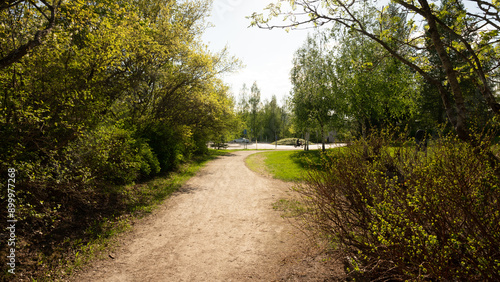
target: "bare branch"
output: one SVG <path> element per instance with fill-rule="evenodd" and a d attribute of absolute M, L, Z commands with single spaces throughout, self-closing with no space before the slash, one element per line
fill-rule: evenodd
<path fill-rule="evenodd" d="M 17 5 L 26 0 L 11 1 L 13 0 L 0 0 L 0 11 L 7 9 L 8 9 Z"/>
<path fill-rule="evenodd" d="M 486 22 L 497 29 L 500 29 L 500 18 L 499 11 L 500 13 L 499 7 L 496 6 L 491 3 L 485 1 L 479 0 L 469 0 L 470 2 L 474 2 L 478 5 L 477 6 L 483 13 L 484 14 L 480 15 L 476 13 L 469 13 L 468 11 L 467 15 L 477 18 L 478 18 Z"/>
<path fill-rule="evenodd" d="M 46 17 L 48 21 L 44 29 L 40 30 L 36 32 L 33 38 L 26 43 L 18 47 L 0 59 L 0 69 L 5 68 L 19 61 L 23 57 L 31 50 L 36 47 L 42 44 L 44 37 L 51 33 L 55 25 L 56 25 L 57 11 L 63 0 L 59 0 L 55 6 L 46 5 L 50 12 L 50 17 L 49 17 L 43 13 L 44 17 Z M 46 0 L 41 2 L 46 3 Z M 38 9 L 40 8 L 35 5 Z M 31 3 L 33 1 L 28 1 Z"/>
<path fill-rule="evenodd" d="M 30 0 L 27 1 L 36 8 L 47 20 L 47 21 L 51 22 L 49 21 L 51 20 L 49 16 L 47 16 L 45 12 L 39 7 L 38 6 L 34 1 Z M 46 5 L 50 10 L 51 6 L 50 5 Z"/>

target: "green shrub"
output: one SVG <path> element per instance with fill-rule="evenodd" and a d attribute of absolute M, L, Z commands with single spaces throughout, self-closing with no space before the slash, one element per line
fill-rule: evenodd
<path fill-rule="evenodd" d="M 144 178 L 145 177 L 151 176 L 159 173 L 161 169 L 159 161 L 147 142 L 143 140 L 138 140 L 135 145 L 136 145 L 138 149 L 138 153 L 136 156 L 139 162 L 140 166 L 140 176 Z"/>
<path fill-rule="evenodd" d="M 97 130 L 90 132 L 81 138 L 76 142 L 69 149 L 73 154 L 78 163 L 73 165 L 89 168 L 94 179 L 98 182 L 102 182 L 121 185 L 130 183 L 142 177 L 146 177 L 152 174 L 158 173 L 160 169 L 159 162 L 149 146 L 144 140 L 134 138 L 132 131 L 115 126 L 101 126 Z"/>
<path fill-rule="evenodd" d="M 331 241 L 345 252 L 347 270 L 350 275 L 363 279 L 398 280 L 422 280 L 485 281 L 500 280 L 500 167 L 497 159 L 491 155 L 489 143 L 483 143 L 482 149 L 448 136 L 435 141 L 427 152 L 417 151 L 413 140 L 398 141 L 399 147 L 392 147 L 394 138 L 387 134 L 378 134 L 355 143 L 345 150 L 327 152 L 322 171 L 311 171 L 307 184 L 300 189 L 314 209 L 308 217 L 313 226 L 322 230 Z"/>
<path fill-rule="evenodd" d="M 160 164 L 161 170 L 163 172 L 167 172 L 175 170 L 182 162 L 191 158 L 193 153 L 196 149 L 196 145 L 192 138 L 190 127 L 174 127 L 158 123 L 156 124 L 151 124 L 141 131 L 141 136 L 148 140 L 148 143 L 157 157 Z M 203 147 L 207 147 L 204 143 Z"/>

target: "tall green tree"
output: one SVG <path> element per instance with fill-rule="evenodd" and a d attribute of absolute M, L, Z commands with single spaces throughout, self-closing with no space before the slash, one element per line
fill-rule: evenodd
<path fill-rule="evenodd" d="M 323 47 L 324 41 L 319 40 L 319 34 L 314 37 L 309 35 L 304 45 L 296 52 L 293 62 L 293 67 L 291 71 L 292 91 L 292 98 L 296 122 L 299 128 L 307 132 L 314 129 L 320 130 L 323 151 L 325 148 L 325 143 L 326 133 L 329 128 L 334 125 L 334 121 L 339 118 L 339 103 L 340 99 L 336 99 L 337 91 L 329 70 L 331 66 L 328 61 L 325 48 Z"/>
<path fill-rule="evenodd" d="M 245 116 L 249 113 L 249 109 L 250 105 L 249 104 L 248 89 L 245 83 L 243 85 L 239 93 L 238 103 L 237 107 L 238 105 L 237 111 L 240 113 L 244 116 Z"/>
<path fill-rule="evenodd" d="M 282 111 L 277 102 L 277 98 L 274 94 L 269 102 L 264 103 L 262 112 L 263 116 L 262 121 L 263 129 L 263 133 L 266 139 L 266 140 L 270 140 L 275 141 L 280 136 L 282 128 Z"/>
<path fill-rule="evenodd" d="M 247 128 L 247 133 L 250 138 L 257 138 L 263 141 L 268 141 L 290 137 L 291 121 L 292 117 L 286 97 L 285 96 L 282 102 L 284 104 L 280 106 L 275 95 L 272 96 L 271 100 L 265 100 L 262 102 L 256 103 L 258 97 L 260 98 L 260 90 L 257 91 L 258 87 L 255 81 L 253 89 L 253 92 L 250 93 L 245 83 L 240 91 L 238 103 L 237 104 L 236 111 L 239 118 L 241 130 L 239 136 Z"/>
<path fill-rule="evenodd" d="M 293 130 L 292 125 L 293 127 L 293 114 L 292 109 L 291 100 L 289 96 L 283 96 L 281 102 L 280 112 L 281 122 L 281 126 L 279 139 L 291 137 L 293 136 L 292 132 Z"/>
<path fill-rule="evenodd" d="M 289 0 L 268 5 L 269 14 L 265 16 L 257 13 L 252 14 L 253 24 L 265 28 L 279 27 L 288 28 L 296 28 L 300 26 L 320 26 L 330 23 L 334 23 L 366 36 L 384 48 L 395 58 L 411 68 L 436 88 L 444 105 L 448 119 L 462 140 L 470 140 L 468 112 L 466 108 L 464 94 L 459 82 L 465 78 L 471 77 L 474 84 L 483 96 L 488 106 L 484 111 L 490 110 L 496 115 L 500 115 L 500 105 L 495 97 L 491 79 L 499 63 L 498 56 L 498 19 L 499 3 L 493 2 L 474 1 L 479 9 L 475 11 L 462 10 L 457 12 L 454 23 L 446 23 L 442 18 L 451 11 L 442 8 L 426 0 L 411 1 L 403 0 L 393 0 L 399 12 L 407 17 L 389 16 L 384 22 L 384 18 L 390 10 L 386 6 L 380 8 L 370 5 L 380 16 L 381 27 L 367 25 L 362 19 L 363 13 L 359 12 L 366 7 L 366 1 L 311 1 L 307 0 L 293 1 Z M 428 60 L 424 44 L 426 37 L 432 43 L 431 47 L 438 55 L 440 62 L 439 66 L 446 75 L 445 84 L 429 71 L 434 67 Z M 392 23 L 405 24 L 406 32 L 397 37 L 386 27 Z M 289 23 L 284 25 L 275 25 L 272 19 L 277 17 L 284 17 Z M 457 66 L 453 56 L 460 56 L 466 63 L 467 68 Z M 450 44 L 442 40 L 445 33 L 457 38 Z M 289 9 L 281 2 L 289 2 Z"/>
<path fill-rule="evenodd" d="M 259 135 L 261 132 L 261 125 L 259 117 L 260 106 L 261 96 L 261 92 L 259 88 L 258 87 L 257 82 L 254 82 L 251 87 L 250 90 L 250 94 L 248 102 L 250 106 L 250 121 L 249 119 L 251 133 L 251 137 L 257 139 L 258 139 Z"/>
<path fill-rule="evenodd" d="M 420 81 L 413 71 L 399 61 L 392 58 L 376 43 L 345 28 L 342 32 L 337 31 L 336 39 L 339 44 L 331 54 L 333 76 L 339 93 L 338 98 L 344 99 L 343 115 L 351 122 L 351 126 L 365 137 L 372 127 L 377 128 L 385 127 L 392 124 L 411 124 L 416 115 L 417 104 L 420 94 Z"/>

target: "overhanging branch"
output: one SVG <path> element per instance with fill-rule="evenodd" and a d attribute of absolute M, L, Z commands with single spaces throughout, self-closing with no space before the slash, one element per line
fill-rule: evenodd
<path fill-rule="evenodd" d="M 44 29 L 40 30 L 36 32 L 33 38 L 26 43 L 18 47 L 0 59 L 0 69 L 3 69 L 17 62 L 26 55 L 29 51 L 42 44 L 44 37 L 51 33 L 56 24 L 57 11 L 63 1 L 61 0 L 54 5 L 55 6 L 47 5 L 46 6 L 50 12 L 50 16 L 48 16 L 44 13 L 42 13 L 48 21 Z M 4 7 L 5 5 L 9 5 L 11 7 L 20 3 L 24 1 L 4 1 L 0 3 L 0 7 Z M 41 2 L 46 3 L 46 0 Z M 40 10 L 36 5 L 34 6 Z"/>

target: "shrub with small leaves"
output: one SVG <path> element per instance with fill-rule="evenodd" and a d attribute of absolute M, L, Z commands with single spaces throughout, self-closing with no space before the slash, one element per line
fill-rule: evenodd
<path fill-rule="evenodd" d="M 433 142 L 427 152 L 417 150 L 414 140 L 398 139 L 385 131 L 356 142 L 345 150 L 326 152 L 323 170 L 310 172 L 308 182 L 299 189 L 313 208 L 307 219 L 328 236 L 345 252 L 346 269 L 350 275 L 367 279 L 398 280 L 500 281 L 500 161 L 490 152 L 491 144 L 486 141 L 481 142 L 481 146 L 474 146 L 450 136 L 445 136 Z"/>
<path fill-rule="evenodd" d="M 82 166 L 90 168 L 94 179 L 99 182 L 104 182 L 112 184 L 127 184 L 138 179 L 140 177 L 145 177 L 156 174 L 160 171 L 160 165 L 158 160 L 147 142 L 135 138 L 132 131 L 115 126 L 101 126 L 97 130 L 90 132 L 75 143 L 69 150 L 73 151 L 75 163 L 71 166 Z"/>

